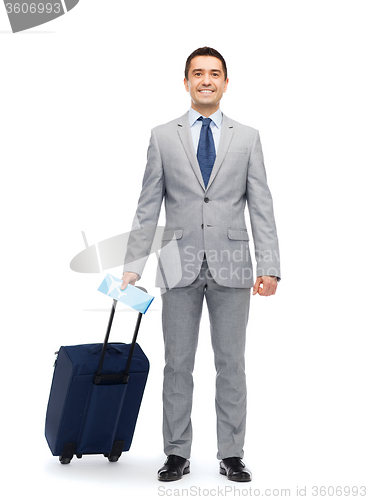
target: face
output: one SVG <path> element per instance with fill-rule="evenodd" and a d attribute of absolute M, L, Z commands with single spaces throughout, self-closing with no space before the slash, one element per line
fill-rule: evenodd
<path fill-rule="evenodd" d="M 192 102 L 192 107 L 203 115 L 207 117 L 219 109 L 219 104 L 224 92 L 226 92 L 228 83 L 228 79 L 225 80 L 222 62 L 217 58 L 210 56 L 198 56 L 192 59 L 188 73 L 188 79 L 184 78 L 184 84 L 187 91 L 190 95 Z"/>

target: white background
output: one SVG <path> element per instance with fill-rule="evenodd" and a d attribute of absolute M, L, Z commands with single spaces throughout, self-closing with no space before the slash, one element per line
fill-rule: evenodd
<path fill-rule="evenodd" d="M 175 488 L 197 488 L 239 487 L 244 496 L 247 488 L 289 488 L 294 499 L 298 488 L 307 487 L 307 495 L 312 496 L 312 486 L 359 486 L 367 484 L 367 272 L 366 203 L 367 135 L 367 56 L 366 1 L 308 1 L 145 1 L 137 2 L 82 0 L 68 15 L 27 32 L 12 34 L 5 10 L 0 5 L 1 77 L 0 81 L 1 235 L 1 318 L 2 484 L 11 488 L 13 498 L 25 497 L 27 493 L 48 494 L 56 499 L 79 495 L 96 498 L 144 493 L 152 497 L 174 494 Z M 152 365 L 131 450 L 113 465 L 101 456 L 87 457 L 63 467 L 51 454 L 43 435 L 44 419 L 53 370 L 54 352 L 62 345 L 103 341 L 110 302 L 96 290 L 104 274 L 78 274 L 69 269 L 70 260 L 83 249 L 82 229 L 90 244 L 129 230 L 139 194 L 151 128 L 182 115 L 191 104 L 182 82 L 185 59 L 194 49 L 206 45 L 215 47 L 227 60 L 230 82 L 220 107 L 230 117 L 260 130 L 270 188 L 273 196 L 282 257 L 282 278 L 276 297 L 253 297 L 247 336 L 248 417 L 245 458 L 255 477 L 251 485 L 235 485 L 219 474 L 216 453 L 213 362 L 206 308 L 204 312 L 195 370 L 194 431 L 191 474 L 176 483 L 163 485 L 156 480 L 156 472 L 164 460 L 161 433 L 161 395 L 163 352 L 160 324 L 161 300 L 154 286 L 155 257 L 150 257 L 142 283 L 156 298 L 143 320 L 139 340 Z M 120 306 L 114 323 L 113 340 L 129 342 L 136 315 Z M 121 267 L 109 271 L 120 277 Z"/>

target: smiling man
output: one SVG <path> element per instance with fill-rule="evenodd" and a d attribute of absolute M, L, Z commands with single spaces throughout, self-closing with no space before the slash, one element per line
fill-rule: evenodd
<path fill-rule="evenodd" d="M 210 329 L 216 373 L 217 457 L 220 461 L 219 472 L 231 481 L 251 481 L 251 471 L 243 464 L 246 416 L 245 341 L 251 291 L 262 296 L 274 295 L 280 278 L 279 250 L 271 196 L 267 183 L 260 140 L 258 131 L 228 118 L 220 109 L 220 102 L 228 86 L 226 63 L 221 54 L 212 48 L 204 47 L 193 52 L 186 61 L 184 85 L 191 98 L 191 107 L 184 116 L 152 130 L 147 163 L 140 196 L 125 259 L 122 289 L 140 279 L 150 251 L 163 199 L 165 199 L 166 223 L 156 280 L 162 296 L 162 321 L 165 349 L 165 362 L 163 392 L 163 427 L 164 449 L 167 459 L 158 473 L 159 481 L 173 481 L 190 472 L 192 433 L 191 413 L 193 390 L 193 373 L 203 302 L 206 298 L 210 322 Z M 256 281 L 254 279 L 244 212 L 247 203 L 249 212 L 257 264 Z"/>
<path fill-rule="evenodd" d="M 219 109 L 219 104 L 224 92 L 226 92 L 228 82 L 227 73 L 224 68 L 222 63 L 217 57 L 206 55 L 208 56 L 197 56 L 186 66 L 184 84 L 186 89 L 189 93 L 192 101 L 192 108 L 199 112 L 206 111 L 206 118 Z"/>

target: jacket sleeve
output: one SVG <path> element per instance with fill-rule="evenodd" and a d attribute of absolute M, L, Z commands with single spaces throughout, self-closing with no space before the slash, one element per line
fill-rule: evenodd
<path fill-rule="evenodd" d="M 147 162 L 137 207 L 127 245 L 127 250 L 125 255 L 123 272 L 128 271 L 137 273 L 140 279 L 147 260 L 150 254 L 151 249 L 158 221 L 165 190 L 165 186 L 163 169 L 161 157 L 157 139 L 152 129 L 150 142 L 147 155 Z"/>
<path fill-rule="evenodd" d="M 255 254 L 257 265 L 257 277 L 265 275 L 272 275 L 281 280 L 279 247 L 274 214 L 272 197 L 267 182 L 265 167 L 259 133 L 257 130 L 251 152 L 248 167 L 246 194 L 255 249 Z"/>

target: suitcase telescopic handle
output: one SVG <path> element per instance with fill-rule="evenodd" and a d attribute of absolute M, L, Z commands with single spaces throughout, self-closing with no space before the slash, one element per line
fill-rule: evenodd
<path fill-rule="evenodd" d="M 117 303 L 117 299 L 113 299 L 113 301 L 106 333 L 99 362 L 98 368 L 93 382 L 97 385 L 103 380 L 119 380 L 124 384 L 128 383 L 129 377 L 129 371 L 132 359 L 138 333 L 143 313 L 139 312 L 128 357 L 125 370 L 123 374 L 101 375 L 104 360 L 109 339 L 111 329 L 115 313 Z M 146 293 L 148 292 L 142 287 L 136 287 L 140 289 Z"/>

